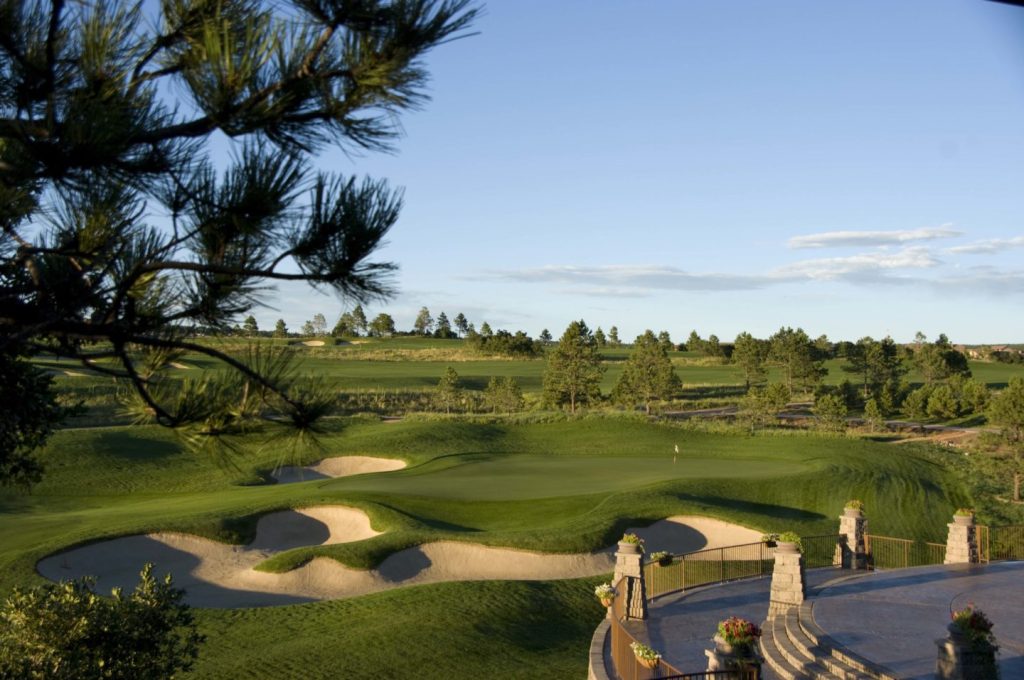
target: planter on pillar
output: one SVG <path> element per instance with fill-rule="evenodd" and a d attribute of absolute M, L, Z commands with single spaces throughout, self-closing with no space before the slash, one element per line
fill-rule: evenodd
<path fill-rule="evenodd" d="M 633 619 L 647 619 L 647 611 L 646 592 L 642 562 L 642 543 L 635 535 L 627 534 L 618 544 L 613 582 L 618 583 L 620 588 L 624 588 L 624 595 L 626 599 L 626 617 Z"/>
<path fill-rule="evenodd" d="M 802 604 L 806 596 L 804 559 L 799 544 L 794 541 L 787 541 L 784 536 L 778 540 L 775 552 L 775 560 L 772 578 L 770 599 L 769 618 L 784 612 L 790 608 Z"/>
<path fill-rule="evenodd" d="M 850 501 L 844 509 L 844 513 L 839 518 L 839 533 L 844 542 L 837 546 L 837 562 L 843 569 L 867 569 L 865 536 L 866 530 L 866 519 L 863 512 L 863 504 L 858 501 Z"/>
<path fill-rule="evenodd" d="M 704 651 L 708 659 L 707 671 L 737 670 L 752 668 L 756 669 L 756 679 L 761 680 L 761 659 L 757 652 L 757 641 L 761 634 L 760 630 L 754 623 L 735 617 L 719 622 L 717 634 L 713 637 L 714 649 Z"/>
<path fill-rule="evenodd" d="M 944 564 L 964 564 L 979 563 L 979 558 L 977 540 L 977 529 L 973 512 L 961 509 L 954 515 L 952 523 L 947 524 L 948 532 Z"/>
<path fill-rule="evenodd" d="M 969 608 L 953 613 L 953 622 L 948 625 L 948 637 L 936 641 L 938 648 L 938 655 L 936 665 L 936 675 L 939 680 L 993 680 L 1000 677 L 996 659 L 997 646 L 992 631 L 992 623 L 983 612 Z"/>

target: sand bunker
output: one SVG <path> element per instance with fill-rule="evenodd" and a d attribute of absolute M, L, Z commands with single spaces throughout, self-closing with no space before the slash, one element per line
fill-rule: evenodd
<path fill-rule="evenodd" d="M 194 367 L 187 365 L 180 362 L 170 362 L 169 365 L 174 368 L 181 370 L 188 370 Z"/>
<path fill-rule="evenodd" d="M 320 545 L 358 540 L 376 535 L 363 512 L 345 507 L 319 507 L 266 515 L 258 524 L 256 539 L 247 547 L 230 546 L 189 535 L 165 533 L 121 538 L 76 548 L 44 559 L 36 566 L 43 576 L 55 580 L 97 575 L 97 591 L 106 593 L 115 586 L 131 589 L 144 562 L 154 562 L 156 574 L 173 573 L 176 585 L 187 590 L 186 601 L 195 606 L 228 608 L 268 606 L 356 596 L 402 586 L 449 581 L 507 579 L 528 580 L 576 578 L 608 573 L 614 569 L 613 546 L 592 554 L 548 554 L 449 541 L 430 543 L 393 553 L 374 570 L 354 570 L 328 558 L 317 558 L 301 567 L 284 574 L 259 573 L 252 568 L 276 551 L 307 545 Z M 705 517 L 677 516 L 634 531 L 646 540 L 649 550 L 667 550 L 678 553 L 759 541 L 760 532 Z"/>
<path fill-rule="evenodd" d="M 325 341 L 319 340 L 312 340 L 308 341 L 303 341 L 302 344 L 309 347 L 322 347 L 326 345 Z"/>
<path fill-rule="evenodd" d="M 279 483 L 292 483 L 386 471 L 392 471 L 407 467 L 403 460 L 362 456 L 344 456 L 325 459 L 311 466 L 287 466 L 281 467 L 271 472 L 271 476 Z"/>

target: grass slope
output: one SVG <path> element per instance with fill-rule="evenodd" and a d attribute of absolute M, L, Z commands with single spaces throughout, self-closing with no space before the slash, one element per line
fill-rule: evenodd
<path fill-rule="evenodd" d="M 894 446 L 865 440 L 799 435 L 714 434 L 633 419 L 595 418 L 530 424 L 444 420 L 410 420 L 386 424 L 364 420 L 338 421 L 318 449 L 287 449 L 283 442 L 264 442 L 258 433 L 238 442 L 238 453 L 226 459 L 184 451 L 172 434 L 155 427 L 70 429 L 57 433 L 42 456 L 49 469 L 45 481 L 30 494 L 0 491 L 0 595 L 13 585 L 40 583 L 33 566 L 41 556 L 82 541 L 161 529 L 188 531 L 228 541 L 247 542 L 260 514 L 276 509 L 337 502 L 364 508 L 383 535 L 355 543 L 288 551 L 261 565 L 269 571 L 287 570 L 319 554 L 359 567 L 372 567 L 394 550 L 436 539 L 461 540 L 558 552 L 589 550 L 610 544 L 624 527 L 682 513 L 704 514 L 771 531 L 794 529 L 805 534 L 833 532 L 842 502 L 855 497 L 866 501 L 874 532 L 938 540 L 953 508 L 971 502 L 951 467 L 956 454 L 912 444 Z M 601 615 L 585 581 L 536 583 L 485 582 L 421 586 L 343 601 L 244 611 L 201 611 L 200 621 L 210 637 L 195 677 L 569 677 L 583 674 L 588 638 Z M 274 465 L 312 462 L 327 455 L 392 455 L 410 463 L 403 471 L 288 485 L 259 484 Z M 677 443 L 682 453 L 673 465 L 672 452 Z"/>

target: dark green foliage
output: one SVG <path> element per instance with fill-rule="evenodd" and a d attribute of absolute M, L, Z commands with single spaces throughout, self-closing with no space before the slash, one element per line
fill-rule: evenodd
<path fill-rule="evenodd" d="M 253 337 L 257 335 L 259 330 L 255 317 L 249 314 L 243 322 L 242 328 L 245 334 L 250 337 Z"/>
<path fill-rule="evenodd" d="M 992 398 L 988 413 L 991 422 L 1000 427 L 1000 436 L 1010 461 L 1010 470 L 1013 480 L 1013 501 L 1020 501 L 1020 490 L 1022 471 L 1022 457 L 1024 457 L 1024 379 L 1012 377 L 1008 386 Z"/>
<path fill-rule="evenodd" d="M 371 336 L 376 337 L 388 337 L 394 334 L 396 329 L 393 318 L 388 314 L 384 313 L 380 313 L 370 323 L 368 331 Z"/>
<path fill-rule="evenodd" d="M 817 385 L 828 372 L 822 365 L 822 358 L 814 344 L 803 330 L 784 327 L 770 338 L 771 347 L 769 356 L 772 361 L 781 366 L 785 374 L 787 387 L 792 391 L 796 385 L 808 390 Z"/>
<path fill-rule="evenodd" d="M 601 364 L 596 341 L 583 320 L 571 322 L 557 345 L 548 355 L 548 362 L 543 378 L 544 396 L 547 403 L 553 406 L 568 406 L 571 413 L 575 413 L 578 407 L 591 403 L 600 397 L 600 381 L 605 369 Z"/>
<path fill-rule="evenodd" d="M 497 332 L 485 334 L 476 334 L 469 337 L 470 345 L 481 354 L 503 356 L 528 359 L 538 357 L 543 354 L 543 348 L 541 342 L 533 340 L 524 331 L 518 331 L 514 334 L 508 331 L 499 329 Z"/>
<path fill-rule="evenodd" d="M 462 398 L 462 390 L 459 383 L 459 376 L 453 367 L 448 366 L 444 374 L 438 383 L 435 392 L 435 402 L 438 408 L 442 409 L 447 413 L 451 413 L 453 409 L 458 409 L 461 404 Z"/>
<path fill-rule="evenodd" d="M 452 329 L 451 323 L 445 313 L 441 312 L 437 318 L 435 324 L 435 329 L 433 333 L 434 337 L 441 339 L 451 339 L 457 337 L 455 332 Z"/>
<path fill-rule="evenodd" d="M 608 343 L 607 337 L 603 331 L 599 326 L 594 333 L 594 338 L 599 348 L 600 347 L 605 347 Z"/>
<path fill-rule="evenodd" d="M 765 365 L 770 349 L 770 345 L 767 341 L 755 338 L 749 333 L 743 332 L 736 337 L 731 359 L 736 364 L 743 370 L 745 384 L 748 389 L 752 386 L 764 383 L 767 375 Z"/>
<path fill-rule="evenodd" d="M 866 402 L 864 408 L 864 418 L 867 424 L 872 431 L 879 431 L 883 430 L 885 425 L 884 420 L 884 416 L 875 398 L 869 398 Z"/>
<path fill-rule="evenodd" d="M 468 321 L 464 314 L 460 312 L 453 321 L 455 329 L 460 337 L 465 337 L 469 327 Z"/>
<path fill-rule="evenodd" d="M 524 406 L 524 400 L 521 389 L 513 377 L 492 377 L 489 381 L 484 393 L 484 405 L 493 412 L 513 413 L 522 410 Z"/>
<path fill-rule="evenodd" d="M 641 403 L 649 415 L 653 401 L 671 399 L 681 387 L 681 383 L 673 368 L 664 344 L 648 329 L 644 334 L 636 338 L 632 351 L 620 377 L 612 393 L 612 398 L 618 403 L 631 407 Z"/>
<path fill-rule="evenodd" d="M 380 181 L 317 172 L 309 160 L 326 149 L 387 150 L 398 134 L 398 114 L 424 102 L 427 75 L 421 59 L 433 48 L 461 35 L 475 15 L 467 0 L 412 0 L 408 2 L 258 2 L 254 0 L 169 0 L 163 3 L 26 1 L 0 3 L 0 324 L 0 352 L 16 355 L 58 346 L 62 355 L 80 361 L 115 360 L 94 368 L 128 380 L 158 423 L 175 426 L 207 420 L 212 413 L 195 408 L 179 413 L 163 397 L 174 393 L 163 381 L 143 379 L 136 365 L 137 348 L 179 349 L 211 356 L 282 396 L 279 412 L 264 417 L 303 422 L 310 410 L 284 396 L 287 391 L 214 347 L 185 340 L 187 328 L 200 325 L 224 331 L 230 320 L 251 314 L 265 288 L 277 281 L 303 281 L 360 301 L 389 295 L 394 264 L 371 259 L 400 214 L 401 195 Z M 222 171 L 212 161 L 211 139 L 230 139 L 233 156 Z M 152 215 L 170 216 L 167 228 L 150 225 Z M 245 399 L 227 387 L 218 390 L 224 398 Z"/>
<path fill-rule="evenodd" d="M 848 363 L 843 366 L 843 370 L 858 375 L 865 399 L 872 395 L 877 395 L 887 382 L 898 383 L 906 371 L 902 364 L 902 358 L 899 348 L 891 338 L 887 337 L 879 342 L 868 336 L 864 336 L 854 344 L 847 343 L 842 349 Z"/>
<path fill-rule="evenodd" d="M 791 393 L 788 387 L 783 383 L 771 383 L 764 387 L 756 387 L 751 388 L 741 402 L 741 416 L 750 422 L 751 431 L 759 426 L 763 427 L 773 421 L 779 412 L 786 407 L 791 397 Z"/>
<path fill-rule="evenodd" d="M 827 431 L 844 431 L 846 428 L 847 406 L 841 394 L 829 393 L 821 396 L 817 399 L 812 410 L 816 418 L 816 426 Z"/>
<path fill-rule="evenodd" d="M 0 448 L 0 485 L 15 485 L 26 486 L 38 482 L 42 473 L 42 467 L 33 456 L 33 451 L 44 443 L 54 427 L 63 417 L 64 412 L 57 404 L 51 389 L 52 378 L 24 360 L 0 350 Z"/>
<path fill-rule="evenodd" d="M 0 610 L 0 678 L 23 680 L 79 680 L 85 678 L 105 678 L 132 680 L 140 678 L 169 679 L 189 670 L 194 664 L 204 637 L 198 633 L 192 612 L 183 602 L 184 591 L 173 587 L 169 576 L 161 583 L 152 576 L 152 565 L 146 565 L 133 592 L 126 596 L 116 589 L 110 599 L 93 594 L 89 580 L 71 581 L 24 590 L 15 588 Z"/>
<path fill-rule="evenodd" d="M 273 333 L 273 337 L 278 338 L 286 338 L 288 334 L 288 330 L 286 325 L 283 319 L 278 319 L 275 325 L 275 329 Z"/>

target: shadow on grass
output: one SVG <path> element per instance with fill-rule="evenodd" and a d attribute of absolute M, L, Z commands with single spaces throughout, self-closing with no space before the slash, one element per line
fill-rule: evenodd
<path fill-rule="evenodd" d="M 104 454 L 113 457 L 138 462 L 148 460 L 156 460 L 168 458 L 181 453 L 181 448 L 176 442 L 168 440 L 157 440 L 147 437 L 135 437 L 131 433 L 123 431 L 103 431 L 96 436 L 94 446 Z"/>
<path fill-rule="evenodd" d="M 709 507 L 723 508 L 733 511 L 740 511 L 781 520 L 816 521 L 826 519 L 826 515 L 793 507 L 708 496 L 684 493 L 676 495 L 679 500 Z"/>

